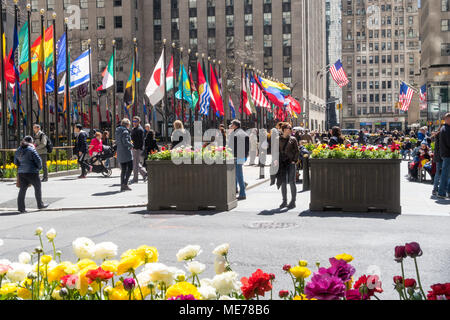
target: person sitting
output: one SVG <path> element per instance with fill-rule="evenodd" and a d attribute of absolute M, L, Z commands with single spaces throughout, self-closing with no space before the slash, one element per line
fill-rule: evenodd
<path fill-rule="evenodd" d="M 431 153 L 429 148 L 427 144 L 425 143 L 421 143 L 419 147 L 415 149 L 413 153 L 414 158 L 414 162 L 411 163 L 409 169 L 410 176 L 413 181 L 417 181 L 418 179 L 418 171 L 419 167 L 425 159 L 426 160 L 431 161 Z"/>
<path fill-rule="evenodd" d="M 94 165 L 102 165 L 96 156 L 102 152 L 103 150 L 102 133 L 100 132 L 96 132 L 95 135 L 94 140 L 93 138 L 89 146 L 89 154 L 91 158 L 95 158 L 96 160 L 94 163 Z"/>
<path fill-rule="evenodd" d="M 341 145 L 345 142 L 341 132 L 341 129 L 338 127 L 336 126 L 332 128 L 332 137 L 330 138 L 329 145 L 331 147 Z"/>
<path fill-rule="evenodd" d="M 412 144 L 410 141 L 410 138 L 406 138 L 403 144 L 402 143 L 402 148 L 400 152 L 403 158 L 403 160 L 405 160 L 407 155 L 410 159 L 411 158 L 411 154 Z"/>

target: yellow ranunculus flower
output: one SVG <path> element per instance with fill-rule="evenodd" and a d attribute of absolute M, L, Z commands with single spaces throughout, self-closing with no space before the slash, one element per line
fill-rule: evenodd
<path fill-rule="evenodd" d="M 141 296 L 141 292 L 142 290 L 142 294 L 144 298 L 144 299 L 148 296 L 150 295 L 151 291 L 148 287 L 141 287 L 141 291 L 140 291 L 138 287 L 136 287 L 133 292 L 134 296 L 136 300 L 142 300 Z"/>
<path fill-rule="evenodd" d="M 342 254 L 335 256 L 335 259 L 339 260 L 343 260 L 347 262 L 348 263 L 349 263 L 355 259 L 350 255 L 348 254 L 343 253 L 345 254 Z"/>
<path fill-rule="evenodd" d="M 136 270 L 138 267 L 142 265 L 144 261 L 137 255 L 130 255 L 124 257 L 120 260 L 119 264 L 117 267 L 117 275 L 121 275 L 128 272 L 132 269 Z"/>
<path fill-rule="evenodd" d="M 304 260 L 300 260 L 299 262 L 299 266 L 303 267 L 307 267 L 308 263 L 308 262 Z"/>
<path fill-rule="evenodd" d="M 144 264 L 149 263 L 153 263 L 158 262 L 158 257 L 159 255 L 157 250 L 155 247 L 145 246 L 147 245 L 143 245 L 136 249 L 136 252 L 144 262 Z"/>
<path fill-rule="evenodd" d="M 302 294 L 300 295 L 298 295 L 293 298 L 293 300 L 306 300 L 304 301 L 311 300 L 318 300 L 316 299 L 308 299 L 307 300 L 306 295 Z"/>
<path fill-rule="evenodd" d="M 300 266 L 295 266 L 297 267 L 294 267 L 289 270 L 292 275 L 297 279 L 304 279 L 308 278 L 311 274 L 311 272 L 308 268 Z"/>
<path fill-rule="evenodd" d="M 119 261 L 115 260 L 107 260 L 102 263 L 101 268 L 106 271 L 113 272 L 111 273 L 115 273 L 117 272 L 118 264 L 119 266 Z"/>
<path fill-rule="evenodd" d="M 130 249 L 126 251 L 121 255 L 121 258 L 129 257 L 130 256 L 136 256 L 137 254 L 137 250 L 135 249 Z"/>
<path fill-rule="evenodd" d="M 71 275 L 75 274 L 79 272 L 79 270 L 78 266 L 71 263 L 72 262 L 64 261 L 48 271 L 48 280 L 50 283 L 54 281 L 60 281 L 61 278 L 67 275 Z"/>
<path fill-rule="evenodd" d="M 77 268 L 78 266 L 79 270 L 82 270 L 88 267 L 93 267 L 90 269 L 96 269 L 98 268 L 95 262 L 89 259 L 81 259 L 77 264 Z"/>
<path fill-rule="evenodd" d="M 187 282 L 180 282 L 173 285 L 167 289 L 166 295 L 166 299 L 172 298 L 176 298 L 178 296 L 182 295 L 186 296 L 189 295 L 193 295 L 197 301 L 198 300 L 202 297 L 201 296 L 197 288 L 193 285 Z"/>
<path fill-rule="evenodd" d="M 5 295 L 16 293 L 17 289 L 18 289 L 18 285 L 14 283 L 5 283 L 0 289 L 0 296 Z"/>
<path fill-rule="evenodd" d="M 114 288 L 110 290 L 109 297 L 110 300 L 129 300 L 129 296 L 128 292 L 124 289 L 123 288 L 121 289 Z"/>
<path fill-rule="evenodd" d="M 90 265 L 83 269 L 82 269 L 78 275 L 79 276 L 79 280 L 80 290 L 79 288 L 80 295 L 84 296 L 87 294 L 89 285 L 91 286 L 93 290 L 94 293 L 98 291 L 99 288 L 98 283 L 94 282 L 90 284 L 89 284 L 89 280 L 86 276 L 87 272 L 91 270 L 97 269 L 97 266 Z"/>
<path fill-rule="evenodd" d="M 17 296 L 22 299 L 25 300 L 30 300 L 32 297 L 31 291 L 25 288 L 21 287 L 20 286 L 17 290 Z"/>
<path fill-rule="evenodd" d="M 43 255 L 41 258 L 40 263 L 41 261 L 41 264 L 47 265 L 52 261 L 52 257 L 49 255 Z"/>

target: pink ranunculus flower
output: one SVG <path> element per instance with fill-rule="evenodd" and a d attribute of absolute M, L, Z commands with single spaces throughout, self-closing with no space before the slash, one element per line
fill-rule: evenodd
<path fill-rule="evenodd" d="M 2 276 L 6 274 L 10 269 L 12 269 L 9 265 L 1 264 L 0 265 L 0 276 Z"/>
<path fill-rule="evenodd" d="M 68 275 L 61 278 L 62 286 L 66 287 L 68 289 L 76 289 L 78 280 L 80 278 L 76 275 Z"/>

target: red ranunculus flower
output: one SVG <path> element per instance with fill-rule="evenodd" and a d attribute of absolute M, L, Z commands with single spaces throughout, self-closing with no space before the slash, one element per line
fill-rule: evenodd
<path fill-rule="evenodd" d="M 450 283 L 445 283 L 447 284 L 436 284 L 431 286 L 432 291 L 428 291 L 427 299 L 430 300 L 444 300 L 444 296 L 446 300 L 450 300 Z"/>
<path fill-rule="evenodd" d="M 289 291 L 285 290 L 283 290 L 279 292 L 279 297 L 281 298 L 285 298 L 289 296 Z"/>
<path fill-rule="evenodd" d="M 283 270 L 286 272 L 290 272 L 288 271 L 292 268 L 291 265 L 287 264 L 283 266 Z"/>
<path fill-rule="evenodd" d="M 403 278 L 400 276 L 394 276 L 393 279 L 394 283 L 397 284 L 402 284 L 403 282 Z"/>
<path fill-rule="evenodd" d="M 405 286 L 406 288 L 410 288 L 415 289 L 417 284 L 416 285 L 416 280 L 414 279 L 405 279 L 404 282 L 405 282 Z"/>
<path fill-rule="evenodd" d="M 358 291 L 362 285 L 366 286 L 368 290 L 367 293 L 369 297 L 369 298 L 373 296 L 374 296 L 375 293 L 382 293 L 383 291 L 381 287 L 381 281 L 380 281 L 378 276 L 376 275 L 372 275 L 366 276 L 368 275 L 363 275 L 356 281 L 354 285 L 354 289 L 358 289 Z"/>
<path fill-rule="evenodd" d="M 161 151 L 166 151 L 166 149 L 167 148 L 163 147 L 162 146 Z"/>
<path fill-rule="evenodd" d="M 94 270 L 90 270 L 86 273 L 86 277 L 89 279 L 89 283 L 91 283 L 97 281 L 107 281 L 113 277 L 115 275 L 111 272 L 103 270 L 100 266 L 100 268 Z"/>
<path fill-rule="evenodd" d="M 272 290 L 272 285 L 270 281 L 270 275 L 263 272 L 260 268 L 249 278 L 242 278 L 241 281 L 243 285 L 241 288 L 243 294 L 247 301 L 255 297 L 256 295 L 263 296 L 265 295 L 265 292 Z"/>

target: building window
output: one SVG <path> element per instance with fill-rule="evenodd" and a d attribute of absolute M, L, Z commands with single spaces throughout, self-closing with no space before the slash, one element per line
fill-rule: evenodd
<path fill-rule="evenodd" d="M 55 0 L 47 0 L 47 10 L 50 11 L 54 11 L 55 9 Z"/>
<path fill-rule="evenodd" d="M 97 43 L 98 41 L 98 46 L 97 46 L 99 51 L 104 51 L 106 48 L 106 43 L 104 38 L 98 38 Z"/>
<path fill-rule="evenodd" d="M 104 8 L 104 0 L 96 0 L 96 7 L 99 8 Z"/>
<path fill-rule="evenodd" d="M 114 0 L 114 7 L 122 7 L 122 0 Z"/>
<path fill-rule="evenodd" d="M 88 0 L 80 0 L 80 8 L 83 9 L 88 9 Z"/>
<path fill-rule="evenodd" d="M 80 29 L 83 30 L 88 30 L 89 25 L 89 21 L 88 18 L 81 18 L 80 21 Z"/>
<path fill-rule="evenodd" d="M 98 30 L 102 30 L 105 29 L 106 25 L 105 21 L 105 17 L 97 17 L 97 28 Z"/>
<path fill-rule="evenodd" d="M 117 29 L 121 29 L 122 27 L 122 16 L 114 16 L 114 27 Z"/>

